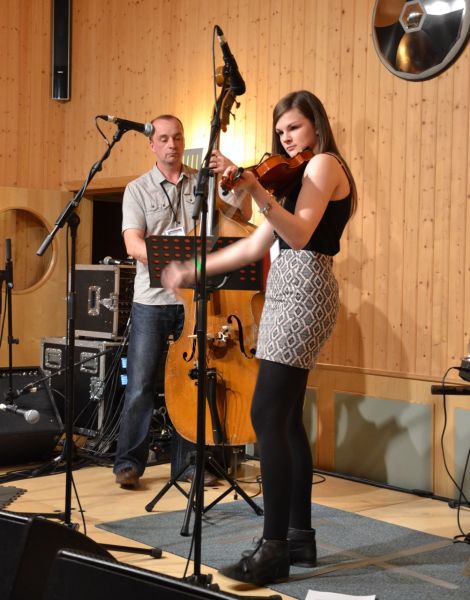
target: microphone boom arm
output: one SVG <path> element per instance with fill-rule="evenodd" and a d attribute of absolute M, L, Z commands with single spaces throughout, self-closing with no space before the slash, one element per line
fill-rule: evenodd
<path fill-rule="evenodd" d="M 89 184 L 97 173 L 102 170 L 102 164 L 109 156 L 114 145 L 119 141 L 126 130 L 118 128 L 111 142 L 101 158 L 93 164 L 82 186 L 73 199 L 68 204 L 56 220 L 54 228 L 46 237 L 36 253 L 37 256 L 42 256 L 49 246 L 60 228 L 62 228 L 69 220 L 72 214 L 79 204 Z"/>

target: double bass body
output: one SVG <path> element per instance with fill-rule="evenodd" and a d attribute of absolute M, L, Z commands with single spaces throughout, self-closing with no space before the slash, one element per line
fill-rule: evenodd
<path fill-rule="evenodd" d="M 262 293 L 248 290 L 226 290 L 222 289 L 208 291 L 207 314 L 206 360 L 206 419 L 205 440 L 208 445 L 223 444 L 240 445 L 254 442 L 256 438 L 251 424 L 250 407 L 259 363 L 254 355 L 257 335 L 257 315 L 262 305 Z M 179 290 L 185 309 L 184 328 L 178 340 L 169 345 L 165 370 L 165 400 L 168 412 L 174 426 L 183 437 L 193 442 L 197 441 L 198 372 L 199 368 L 195 329 L 196 306 L 193 290 Z M 249 234 L 253 226 L 241 223 L 224 215 L 218 211 L 218 236 L 243 237 Z"/>

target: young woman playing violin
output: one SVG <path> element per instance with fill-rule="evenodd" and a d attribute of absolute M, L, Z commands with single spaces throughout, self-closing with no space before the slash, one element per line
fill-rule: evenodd
<path fill-rule="evenodd" d="M 245 553 L 238 562 L 221 570 L 224 575 L 240 581 L 261 585 L 287 579 L 291 564 L 312 568 L 316 563 L 315 531 L 311 523 L 311 495 L 313 468 L 310 444 L 302 420 L 303 405 L 309 371 L 314 367 L 319 351 L 331 333 L 336 320 L 339 304 L 337 283 L 332 271 L 332 256 L 339 252 L 341 235 L 356 206 L 356 191 L 352 174 L 338 150 L 325 109 L 319 99 L 307 90 L 289 93 L 276 104 L 273 114 L 273 153 L 288 160 L 309 148 L 313 154 L 290 185 L 269 186 L 273 191 L 265 189 L 253 170 L 237 170 L 237 166 L 229 166 L 223 176 L 237 189 L 243 189 L 251 194 L 265 220 L 250 236 L 207 257 L 207 275 L 232 271 L 261 258 L 271 249 L 271 261 L 256 353 L 259 363 L 259 371 L 251 407 L 251 416 L 258 443 L 264 502 L 264 520 L 263 535 L 252 551 Z M 171 264 L 164 273 L 164 285 L 173 290 L 195 280 L 194 263 Z"/>

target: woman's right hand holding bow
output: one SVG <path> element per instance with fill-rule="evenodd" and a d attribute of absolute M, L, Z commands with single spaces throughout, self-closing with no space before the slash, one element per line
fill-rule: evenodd
<path fill-rule="evenodd" d="M 166 266 L 161 275 L 161 281 L 164 288 L 174 293 L 178 288 L 187 287 L 193 283 L 195 278 L 195 265 L 193 261 L 178 262 L 174 261 Z"/>

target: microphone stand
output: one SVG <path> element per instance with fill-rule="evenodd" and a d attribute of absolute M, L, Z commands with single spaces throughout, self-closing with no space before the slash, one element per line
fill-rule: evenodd
<path fill-rule="evenodd" d="M 13 267 L 11 251 L 11 239 L 6 239 L 5 256 L 5 269 L 0 272 L 0 314 L 1 312 L 1 296 L 3 281 L 6 283 L 6 297 L 5 308 L 7 312 L 8 330 L 8 390 L 5 394 L 5 399 L 6 403 L 11 404 L 14 397 L 13 384 L 13 344 L 19 344 L 19 339 L 13 337 L 12 297 L 12 290 L 14 286 L 13 281 Z"/>
<path fill-rule="evenodd" d="M 195 205 L 192 217 L 195 225 L 199 217 L 200 225 L 200 269 L 195 282 L 196 324 L 196 338 L 198 351 L 197 404 L 196 459 L 194 480 L 195 500 L 194 508 L 195 516 L 193 532 L 194 548 L 194 573 L 187 579 L 192 583 L 203 586 L 211 586 L 212 575 L 201 575 L 201 555 L 202 515 L 204 511 L 204 487 L 203 483 L 205 462 L 206 391 L 207 385 L 206 351 L 207 331 L 207 284 L 206 269 L 207 247 L 207 223 L 208 215 L 207 190 L 210 173 L 209 163 L 212 152 L 223 125 L 220 116 L 222 112 L 230 113 L 224 107 L 224 103 L 231 92 L 225 83 L 218 99 L 211 124 L 211 130 L 208 150 L 199 171 L 194 192 L 195 196 Z"/>
<path fill-rule="evenodd" d="M 73 445 L 73 420 L 74 398 L 74 361 L 75 339 L 75 301 L 76 287 L 75 283 L 76 261 L 76 242 L 77 232 L 80 220 L 75 212 L 91 180 L 102 168 L 102 164 L 109 156 L 113 147 L 121 138 L 125 130 L 118 128 L 110 144 L 100 160 L 94 163 L 83 185 L 59 216 L 52 231 L 47 235 L 36 254 L 41 257 L 52 242 L 59 229 L 67 223 L 69 226 L 71 243 L 70 260 L 70 270 L 67 287 L 67 320 L 66 343 L 66 362 L 67 368 L 65 374 L 65 428 L 64 451 L 66 468 L 65 505 L 63 516 L 64 523 L 71 527 L 71 501 L 72 479 Z"/>
<path fill-rule="evenodd" d="M 183 578 L 190 583 L 218 591 L 220 586 L 212 583 L 212 574 L 205 575 L 201 573 L 201 554 L 202 516 L 204 512 L 204 477 L 205 457 L 206 391 L 208 379 L 206 364 L 207 318 L 207 286 L 206 269 L 207 247 L 207 219 L 208 215 L 207 196 L 207 187 L 210 170 L 208 166 L 211 154 L 221 130 L 225 131 L 230 113 L 230 108 L 235 99 L 233 92 L 224 80 L 223 88 L 217 101 L 211 125 L 211 131 L 208 149 L 199 172 L 195 188 L 195 205 L 193 213 L 193 219 L 195 224 L 201 212 L 200 225 L 200 271 L 195 283 L 197 324 L 196 329 L 196 337 L 198 352 L 197 419 L 196 464 L 192 491 L 195 495 L 194 510 L 195 514 L 193 532 L 194 556 L 194 568 L 193 575 Z M 280 596 L 276 594 L 266 597 L 272 600 L 280 600 Z M 259 596 L 242 596 L 247 600 L 254 600 Z M 243 598 L 234 594 L 225 594 L 235 598 Z"/>
<path fill-rule="evenodd" d="M 51 243 L 60 228 L 68 223 L 70 231 L 71 242 L 70 263 L 70 271 L 67 288 L 67 321 L 66 346 L 65 395 L 65 438 L 64 442 L 66 473 L 65 496 L 65 504 L 63 519 L 65 526 L 74 527 L 71 522 L 71 496 L 72 486 L 73 438 L 74 380 L 75 322 L 76 308 L 75 304 L 76 296 L 76 236 L 80 219 L 74 211 L 78 206 L 90 182 L 97 173 L 102 170 L 102 164 L 109 157 L 113 147 L 129 129 L 125 124 L 118 124 L 118 128 L 113 137 L 112 141 L 101 158 L 93 164 L 87 177 L 80 190 L 64 209 L 57 219 L 53 230 L 47 235 L 36 254 L 42 256 Z M 160 548 L 139 548 L 110 544 L 99 544 L 109 550 L 124 551 L 152 556 L 160 559 L 162 552 Z"/>

